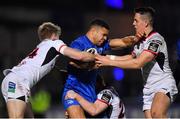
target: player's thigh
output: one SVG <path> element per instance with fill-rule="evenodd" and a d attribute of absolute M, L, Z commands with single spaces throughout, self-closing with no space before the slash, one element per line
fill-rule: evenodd
<path fill-rule="evenodd" d="M 26 102 L 23 101 L 18 99 L 10 99 L 12 100 L 8 100 L 7 103 L 7 107 L 9 118 L 23 118 L 24 117 L 24 113 L 26 108 Z"/>
<path fill-rule="evenodd" d="M 67 112 L 70 118 L 85 118 L 84 112 L 82 108 L 78 105 L 73 105 L 67 108 Z"/>
<path fill-rule="evenodd" d="M 26 107 L 26 103 L 28 100 L 29 95 L 30 97 L 30 92 L 25 86 L 22 81 L 24 80 L 22 78 L 17 76 L 17 75 L 13 73 L 9 73 L 5 78 L 3 81 L 2 86 L 2 92 L 5 100 L 7 104 L 7 108 L 9 116 L 12 117 L 23 117 L 24 115 L 24 114 Z"/>
<path fill-rule="evenodd" d="M 151 111 L 152 115 L 154 113 L 161 115 L 166 115 L 169 107 L 170 105 L 170 99 L 167 94 L 166 94 L 162 92 L 159 92 L 155 93 L 152 104 Z"/>

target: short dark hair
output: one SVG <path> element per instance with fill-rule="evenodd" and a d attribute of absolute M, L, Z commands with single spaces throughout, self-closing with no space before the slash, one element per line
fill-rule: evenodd
<path fill-rule="evenodd" d="M 89 26 L 90 29 L 92 26 L 98 26 L 103 27 L 109 30 L 110 30 L 110 28 L 108 24 L 103 20 L 99 19 L 96 19 L 92 21 L 91 22 Z"/>
<path fill-rule="evenodd" d="M 135 9 L 135 13 L 138 13 L 142 15 L 147 15 L 149 18 L 151 24 L 155 23 L 154 22 L 155 10 L 151 7 L 140 7 Z"/>

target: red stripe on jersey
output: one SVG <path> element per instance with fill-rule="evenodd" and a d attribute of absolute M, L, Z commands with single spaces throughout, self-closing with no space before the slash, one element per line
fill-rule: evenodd
<path fill-rule="evenodd" d="M 153 32 L 151 33 L 147 36 L 145 40 L 146 40 L 153 35 L 157 33 L 158 32 Z"/>
<path fill-rule="evenodd" d="M 149 52 L 155 55 L 157 55 L 159 54 L 150 50 L 142 50 L 145 51 Z"/>
<path fill-rule="evenodd" d="M 106 104 L 109 106 L 109 102 L 108 104 L 106 101 L 99 99 L 97 99 L 97 100 Z"/>
<path fill-rule="evenodd" d="M 62 45 L 61 45 L 59 49 L 59 53 L 61 49 L 61 48 L 67 45 L 64 45 L 66 44 Z"/>
<path fill-rule="evenodd" d="M 157 32 L 153 32 L 149 34 L 147 38 L 148 38 L 154 34 L 158 33 Z"/>

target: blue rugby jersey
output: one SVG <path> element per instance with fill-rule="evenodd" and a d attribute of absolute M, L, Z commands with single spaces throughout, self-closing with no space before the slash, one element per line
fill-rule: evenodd
<path fill-rule="evenodd" d="M 96 99 L 97 98 L 95 90 L 97 72 L 97 69 L 96 69 L 89 71 L 86 69 L 78 69 L 70 65 L 68 65 L 68 78 L 67 78 L 64 90 L 64 93 L 68 91 L 69 90 L 73 90 L 78 93 L 86 99 L 91 102 L 94 102 Z M 83 35 L 85 36 L 81 36 L 76 39 L 71 43 L 71 47 L 77 49 L 81 50 L 82 51 L 86 51 L 92 48 L 96 49 L 97 53 L 99 54 L 103 54 L 105 51 L 110 49 L 110 47 L 107 39 L 105 42 L 101 45 L 103 46 L 97 46 L 92 43 L 87 37 L 87 36 Z"/>

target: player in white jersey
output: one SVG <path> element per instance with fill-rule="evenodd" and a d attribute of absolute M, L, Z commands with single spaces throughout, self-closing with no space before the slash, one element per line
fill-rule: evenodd
<path fill-rule="evenodd" d="M 81 52 L 79 51 L 66 46 L 63 42 L 64 41 L 59 40 L 59 36 L 61 35 L 61 31 L 60 27 L 50 22 L 46 22 L 39 26 L 38 31 L 39 38 L 41 42 L 28 56 L 19 63 L 19 65 L 15 66 L 11 69 L 4 70 L 3 74 L 7 77 L 5 77 L 2 83 L 1 90 L 2 88 L 2 93 L 7 104 L 8 114 L 9 114 L 9 118 L 23 118 L 25 112 L 29 112 L 27 117 L 33 117 L 33 114 L 30 106 L 31 106 L 28 99 L 30 95 L 30 88 L 36 84 L 42 77 L 49 73 L 54 66 L 57 58 L 58 57 L 60 53 L 64 55 L 77 60 L 86 61 L 90 61 L 94 60 L 94 55 L 91 54 L 86 52 Z"/>
<path fill-rule="evenodd" d="M 92 116 L 98 115 L 99 114 L 105 111 L 105 115 L 103 115 L 107 118 L 113 119 L 124 118 L 125 118 L 125 107 L 121 99 L 120 99 L 118 94 L 115 89 L 111 86 L 112 87 L 108 87 L 98 93 L 97 98 L 97 99 L 94 103 L 90 102 L 77 93 L 72 90 L 70 90 L 67 92 L 66 99 L 75 99 L 79 102 L 83 109 L 87 112 Z"/>
<path fill-rule="evenodd" d="M 115 66 L 128 69 L 137 69 L 141 68 L 143 76 L 145 83 L 143 91 L 143 110 L 146 118 L 166 118 L 167 116 L 167 112 L 170 105 L 170 104 L 173 100 L 174 95 L 178 93 L 174 78 L 173 77 L 172 72 L 169 66 L 167 47 L 163 37 L 158 33 L 154 31 L 153 30 L 153 21 L 154 11 L 152 8 L 148 7 L 141 7 L 143 8 L 139 8 L 135 9 L 135 13 L 134 20 L 133 24 L 136 30 L 136 33 L 140 32 L 145 34 L 144 35 L 134 47 L 134 51 L 131 55 L 119 56 L 97 56 L 96 59 L 97 59 L 96 63 L 98 63 L 100 67 L 101 66 Z"/>

